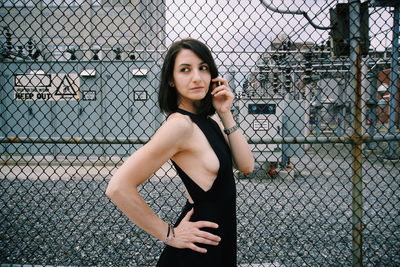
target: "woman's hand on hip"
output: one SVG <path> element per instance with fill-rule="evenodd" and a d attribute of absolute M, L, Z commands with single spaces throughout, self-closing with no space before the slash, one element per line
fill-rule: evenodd
<path fill-rule="evenodd" d="M 207 250 L 196 245 L 195 243 L 198 243 L 217 246 L 221 239 L 219 236 L 211 234 L 211 233 L 201 230 L 203 228 L 218 228 L 218 225 L 215 223 L 207 221 L 203 221 L 191 222 L 190 219 L 194 212 L 193 207 L 185 216 L 180 223 L 175 229 L 174 227 L 175 236 L 169 239 L 167 243 L 170 246 L 178 248 L 187 248 L 191 249 L 200 253 L 206 253 Z"/>

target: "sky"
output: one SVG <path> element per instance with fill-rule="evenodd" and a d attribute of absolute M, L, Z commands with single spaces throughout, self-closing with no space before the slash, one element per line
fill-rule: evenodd
<path fill-rule="evenodd" d="M 286 34 L 292 41 L 299 42 L 311 41 L 320 44 L 324 43 L 329 37 L 329 30 L 321 30 L 313 28 L 302 15 L 282 14 L 266 9 L 259 0 L 166 0 L 167 10 L 166 14 L 167 24 L 167 46 L 174 40 L 187 37 L 197 38 L 207 43 L 212 49 L 217 58 L 216 62 L 227 66 L 231 65 L 247 67 L 254 66 L 260 55 L 269 45 L 271 41 L 279 35 Z M 286 0 L 282 1 L 272 0 L 263 0 L 268 4 L 283 10 L 301 10 L 306 12 L 316 25 L 330 26 L 329 9 L 335 7 L 337 3 L 348 1 L 326 0 Z M 381 50 L 386 46 L 390 46 L 392 20 L 388 8 L 370 8 L 370 27 L 371 47 Z"/>

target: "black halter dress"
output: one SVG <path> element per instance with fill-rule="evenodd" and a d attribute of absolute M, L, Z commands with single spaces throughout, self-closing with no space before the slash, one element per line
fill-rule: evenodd
<path fill-rule="evenodd" d="M 175 267 L 193 267 L 197 266 L 206 267 L 230 267 L 236 266 L 237 238 L 236 233 L 237 229 L 236 220 L 236 189 L 233 174 L 231 153 L 229 148 L 218 125 L 213 119 L 201 116 L 179 109 L 178 112 L 189 116 L 194 123 L 201 129 L 219 159 L 220 167 L 216 178 L 212 186 L 209 190 L 205 191 L 201 188 L 174 162 L 172 162 L 175 167 L 187 190 L 194 202 L 193 204 L 187 202 L 183 209 L 181 214 L 175 224 L 175 228 L 187 213 L 194 207 L 194 213 L 191 218 L 191 221 L 197 221 L 204 220 L 214 222 L 220 226 L 216 229 L 207 228 L 201 229 L 222 237 L 219 245 L 215 246 L 200 244 L 195 244 L 207 249 L 207 253 L 202 253 L 196 252 L 190 249 L 179 249 L 167 245 L 160 256 L 157 266 L 162 267 L 168 266 Z"/>

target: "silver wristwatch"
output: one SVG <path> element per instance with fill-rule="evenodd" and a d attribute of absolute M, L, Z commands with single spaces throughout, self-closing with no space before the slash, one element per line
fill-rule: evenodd
<path fill-rule="evenodd" d="M 225 129 L 224 128 L 224 132 L 227 136 L 228 135 L 234 132 L 239 128 L 237 124 L 232 127 Z"/>

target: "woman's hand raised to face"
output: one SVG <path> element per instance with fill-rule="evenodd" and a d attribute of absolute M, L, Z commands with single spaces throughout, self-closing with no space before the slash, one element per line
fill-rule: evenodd
<path fill-rule="evenodd" d="M 217 77 L 211 81 L 213 85 L 212 87 L 213 89 L 211 93 L 213 97 L 213 105 L 215 109 L 218 114 L 223 114 L 231 111 L 232 103 L 233 103 L 234 95 L 231 91 L 231 90 L 226 79 L 219 77 Z M 219 85 L 217 84 L 219 81 Z"/>
<path fill-rule="evenodd" d="M 218 228 L 218 225 L 215 223 L 207 221 L 203 221 L 191 222 L 190 219 L 194 212 L 193 207 L 185 216 L 180 223 L 174 230 L 176 236 L 170 239 L 169 239 L 167 244 L 174 247 L 179 248 L 188 248 L 201 253 L 206 253 L 207 250 L 196 245 L 195 243 L 198 243 L 217 246 L 221 239 L 219 236 L 211 234 L 211 233 L 201 230 L 201 228 Z"/>

